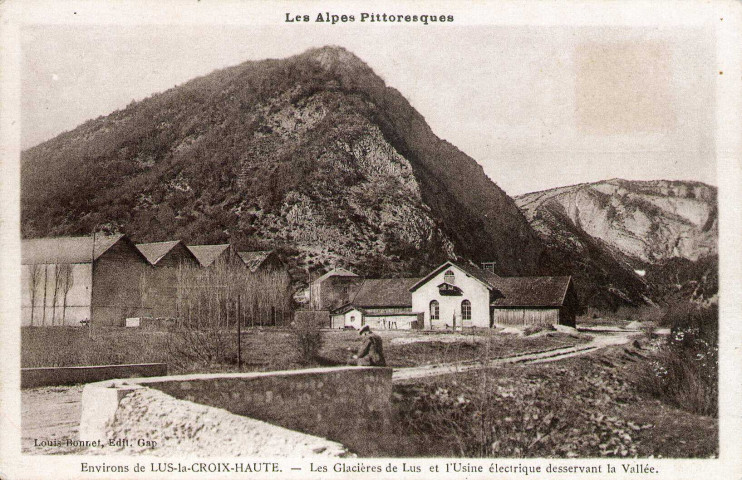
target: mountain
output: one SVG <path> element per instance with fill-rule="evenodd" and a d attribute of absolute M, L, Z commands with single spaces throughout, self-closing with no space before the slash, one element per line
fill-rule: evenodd
<path fill-rule="evenodd" d="M 125 232 L 140 243 L 182 238 L 187 243 L 233 242 L 239 248 L 277 248 L 299 276 L 305 267 L 314 270 L 340 264 L 368 275 L 419 275 L 447 258 L 496 262 L 501 274 L 528 274 L 537 272 L 545 247 L 512 199 L 493 183 L 474 160 L 433 133 L 424 119 L 397 90 L 389 87 L 360 59 L 340 47 L 323 47 L 287 59 L 250 62 L 214 72 L 92 120 L 22 153 L 21 174 L 22 233 L 24 237 L 89 233 L 95 229 Z"/>
<path fill-rule="evenodd" d="M 661 299 L 672 290 L 688 290 L 689 282 L 696 282 L 691 290 L 696 295 L 708 296 L 715 293 L 718 239 L 717 188 L 697 182 L 677 181 L 631 181 L 615 179 L 593 183 L 582 184 L 516 196 L 516 202 L 549 248 L 555 267 L 574 270 L 591 304 L 616 307 L 621 301 L 640 304 L 650 298 Z"/>

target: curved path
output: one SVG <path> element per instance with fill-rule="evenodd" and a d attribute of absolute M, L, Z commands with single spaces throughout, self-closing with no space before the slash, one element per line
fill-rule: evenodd
<path fill-rule="evenodd" d="M 393 382 L 399 382 L 412 379 L 455 373 L 510 364 L 528 364 L 549 362 L 589 353 L 606 347 L 628 343 L 630 339 L 639 332 L 635 330 L 596 330 L 590 329 L 585 331 L 594 335 L 593 339 L 588 343 L 567 347 L 561 347 L 539 352 L 526 353 L 485 361 L 471 361 L 443 364 L 435 364 L 415 367 L 397 368 L 393 371 Z"/>

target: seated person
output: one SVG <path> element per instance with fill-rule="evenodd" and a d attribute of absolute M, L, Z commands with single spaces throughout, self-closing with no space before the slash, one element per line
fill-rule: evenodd
<path fill-rule="evenodd" d="M 376 334 L 372 333 L 369 325 L 365 325 L 359 330 L 359 335 L 364 336 L 364 341 L 357 353 L 349 363 L 349 364 L 361 366 L 386 366 L 385 359 L 383 353 L 382 338 Z"/>

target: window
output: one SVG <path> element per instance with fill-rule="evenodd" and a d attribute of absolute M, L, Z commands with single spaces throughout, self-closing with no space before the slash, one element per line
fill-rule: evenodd
<path fill-rule="evenodd" d="M 454 273 L 450 270 L 444 274 L 444 282 L 449 284 L 453 285 L 455 280 Z"/>
<path fill-rule="evenodd" d="M 464 320 L 471 320 L 471 305 L 470 301 L 466 300 L 463 300 L 461 304 L 461 308 L 462 318 Z"/>
<path fill-rule="evenodd" d="M 430 316 L 431 320 L 438 320 L 439 318 L 439 302 L 435 300 L 434 300 L 430 302 Z"/>

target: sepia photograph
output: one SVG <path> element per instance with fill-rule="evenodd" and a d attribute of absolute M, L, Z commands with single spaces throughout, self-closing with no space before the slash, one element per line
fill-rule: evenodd
<path fill-rule="evenodd" d="M 164 3 L 122 2 L 152 15 L 140 17 L 111 5 L 69 1 L 44 12 L 45 1 L 6 6 L 4 67 L 14 66 L 4 98 L 3 169 L 3 302 L 3 356 L 3 408 L 18 439 L 3 446 L 0 471 L 26 472 L 10 478 L 39 478 L 46 462 L 63 462 L 62 478 L 262 473 L 266 478 L 418 478 L 440 475 L 474 478 L 606 478 L 653 478 L 709 471 L 735 473 L 739 437 L 738 409 L 738 377 L 724 377 L 722 365 L 739 370 L 739 313 L 739 216 L 725 204 L 739 196 L 739 146 L 721 113 L 740 114 L 739 99 L 718 93 L 740 85 L 739 57 L 722 56 L 741 13 L 730 3 L 685 3 L 670 21 L 646 18 L 644 4 L 614 5 L 626 14 L 621 20 L 576 15 L 563 5 L 557 20 L 544 21 L 549 6 L 528 3 L 533 15 L 513 13 L 513 4 L 252 2 L 182 2 L 180 14 Z M 684 474 L 679 459 L 695 461 Z M 16 470 L 39 461 L 41 470 Z"/>

